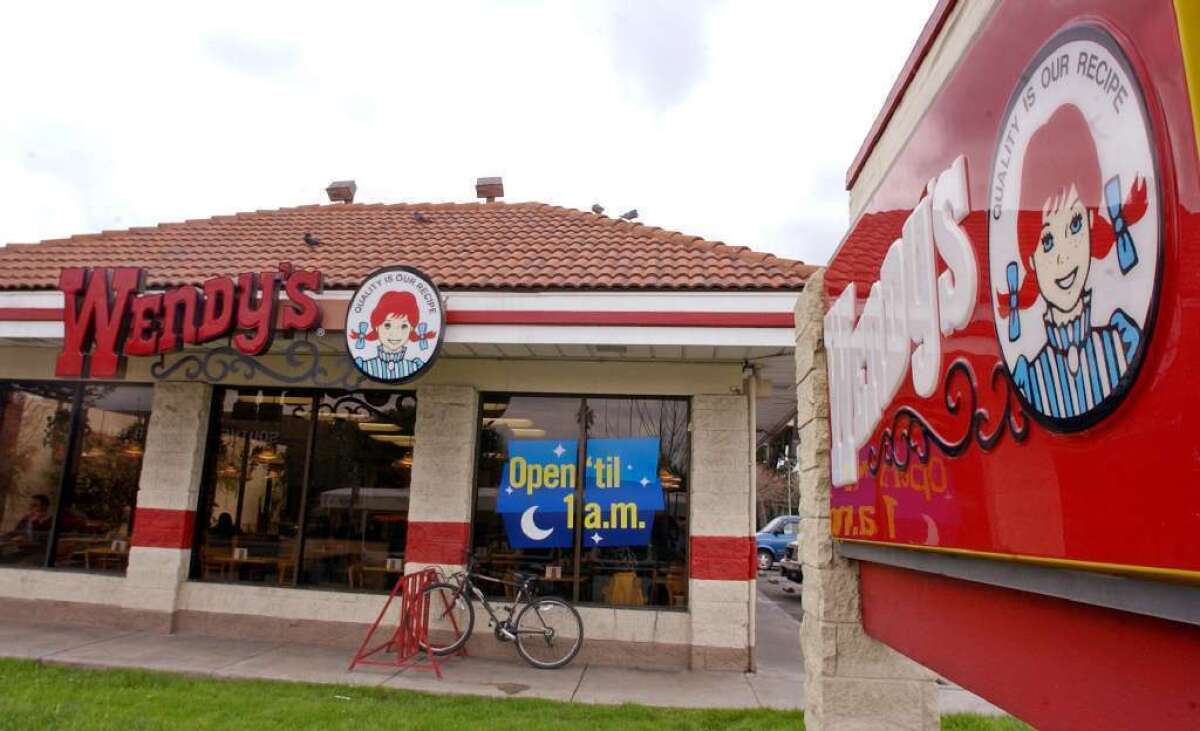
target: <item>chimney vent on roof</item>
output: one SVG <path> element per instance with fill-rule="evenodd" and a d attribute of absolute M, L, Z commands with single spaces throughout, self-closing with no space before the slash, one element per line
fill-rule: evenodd
<path fill-rule="evenodd" d="M 504 196 L 503 182 L 501 177 L 479 177 L 476 183 L 476 191 L 477 197 L 485 199 L 487 203 L 492 203 L 496 199 Z"/>
<path fill-rule="evenodd" d="M 331 202 L 353 203 L 357 187 L 354 180 L 346 180 L 344 181 L 334 181 L 326 188 L 326 192 Z"/>

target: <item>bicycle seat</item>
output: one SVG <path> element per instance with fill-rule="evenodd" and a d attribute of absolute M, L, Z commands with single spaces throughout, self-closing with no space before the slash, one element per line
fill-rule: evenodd
<path fill-rule="evenodd" d="M 515 583 L 522 584 L 526 584 L 530 583 L 538 578 L 537 574 L 519 571 L 514 571 L 513 576 Z"/>

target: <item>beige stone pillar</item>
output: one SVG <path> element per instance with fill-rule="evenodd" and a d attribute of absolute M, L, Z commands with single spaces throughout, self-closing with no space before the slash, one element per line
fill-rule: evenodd
<path fill-rule="evenodd" d="M 690 572 L 688 605 L 691 617 L 691 666 L 696 669 L 751 669 L 754 634 L 754 542 L 752 530 L 751 437 L 747 396 L 743 394 L 698 395 L 692 399 L 692 450 L 690 507 Z"/>
<path fill-rule="evenodd" d="M 431 385 L 418 387 L 405 568 L 407 574 L 430 565 L 453 571 L 461 567 L 464 550 L 469 546 L 474 494 L 478 436 L 480 424 L 479 394 L 472 386 Z"/>
<path fill-rule="evenodd" d="M 857 562 L 840 556 L 830 531 L 830 499 L 831 481 L 828 377 L 823 340 L 823 270 L 809 278 L 796 306 L 796 374 L 797 382 L 800 480 L 800 558 L 803 565 L 801 646 L 805 664 L 805 726 L 814 731 L 861 729 L 908 729 L 930 731 L 939 728 L 934 674 L 865 634 L 862 625 Z"/>
<path fill-rule="evenodd" d="M 208 384 L 189 382 L 159 382 L 155 386 L 140 479 L 128 567 L 120 602 L 134 625 L 166 631 L 171 629 L 180 589 L 188 574 L 212 398 L 212 388 Z"/>

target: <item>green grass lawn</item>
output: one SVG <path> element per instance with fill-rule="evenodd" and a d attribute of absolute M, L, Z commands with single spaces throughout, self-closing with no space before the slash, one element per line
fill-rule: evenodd
<path fill-rule="evenodd" d="M 0 659 L 0 729 L 242 729 L 267 730 L 394 728 L 448 729 L 471 728 L 535 730 L 544 728 L 745 729 L 803 729 L 803 713 L 766 710 L 681 710 L 630 705 L 614 706 L 582 705 L 532 699 L 491 699 L 469 696 L 446 696 L 387 689 L 258 681 L 228 681 L 131 670 L 87 670 Z M 959 731 L 1006 731 L 1025 727 L 1010 720 L 956 715 L 943 720 L 943 728 Z"/>

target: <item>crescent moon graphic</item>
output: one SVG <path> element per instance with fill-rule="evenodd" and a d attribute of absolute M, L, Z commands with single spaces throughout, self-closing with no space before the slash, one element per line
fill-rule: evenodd
<path fill-rule="evenodd" d="M 535 541 L 540 541 L 545 539 L 553 533 L 554 528 L 546 529 L 542 529 L 537 526 L 534 520 L 533 516 L 539 506 L 532 506 L 523 512 L 520 522 L 521 529 L 525 536 Z"/>

